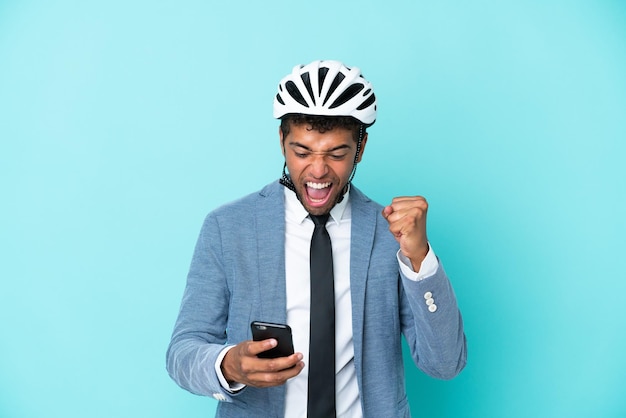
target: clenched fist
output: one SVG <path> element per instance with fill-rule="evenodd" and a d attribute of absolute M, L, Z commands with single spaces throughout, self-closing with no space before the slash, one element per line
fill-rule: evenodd
<path fill-rule="evenodd" d="M 382 214 L 389 224 L 389 229 L 399 243 L 402 254 L 410 260 L 414 271 L 419 271 L 422 262 L 426 256 L 429 248 L 426 230 L 426 218 L 428 207 L 427 201 L 422 196 L 407 197 L 403 196 L 394 198 L 391 203 L 383 209 Z"/>

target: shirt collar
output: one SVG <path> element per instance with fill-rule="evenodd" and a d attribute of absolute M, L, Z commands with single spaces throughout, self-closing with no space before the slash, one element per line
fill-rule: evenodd
<path fill-rule="evenodd" d="M 310 215 L 299 200 L 294 192 L 286 187 L 284 187 L 286 217 L 300 224 Z M 330 218 L 338 225 L 344 217 L 349 216 L 349 209 L 347 212 L 350 190 L 350 185 L 348 191 L 344 194 L 344 198 L 331 209 L 330 214 Z"/>

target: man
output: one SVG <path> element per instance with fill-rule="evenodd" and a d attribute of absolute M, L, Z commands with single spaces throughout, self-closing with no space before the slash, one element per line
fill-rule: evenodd
<path fill-rule="evenodd" d="M 197 242 L 180 311 L 167 355 L 167 367 L 171 377 L 184 389 L 219 400 L 217 417 L 410 417 L 405 386 L 401 342 L 403 333 L 416 365 L 430 376 L 447 380 L 457 375 L 466 364 L 466 345 L 462 322 L 451 285 L 428 242 L 426 231 L 427 201 L 421 197 L 396 197 L 384 208 L 368 198 L 350 183 L 369 139 L 366 130 L 376 120 L 376 101 L 371 84 L 362 77 L 358 68 L 349 68 L 336 61 L 316 61 L 305 66 L 297 66 L 281 82 L 274 103 L 274 117 L 281 119 L 279 138 L 285 161 L 282 179 L 253 194 L 215 210 L 207 216 Z M 255 320 L 287 324 L 292 328 L 295 354 L 270 360 L 256 356 L 276 346 L 276 339 L 251 341 L 250 323 Z M 330 363 L 332 377 L 320 386 L 316 376 L 325 364 Z M 319 296 L 318 283 L 330 280 L 330 296 Z M 318 242 L 329 243 L 325 258 L 318 255 Z M 317 319 L 322 306 L 331 318 Z M 330 351 L 318 358 L 330 346 Z"/>

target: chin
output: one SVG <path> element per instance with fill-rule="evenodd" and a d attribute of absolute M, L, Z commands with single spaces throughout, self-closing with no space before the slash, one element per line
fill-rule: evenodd
<path fill-rule="evenodd" d="M 317 216 L 328 214 L 331 211 L 332 207 L 316 207 L 312 208 L 308 207 L 305 206 L 305 208 L 309 214 Z"/>
<path fill-rule="evenodd" d="M 329 213 L 336 204 L 338 197 L 337 195 L 332 195 L 326 203 L 322 206 L 312 206 L 308 204 L 303 204 L 305 208 L 310 214 L 317 215 L 323 215 Z"/>

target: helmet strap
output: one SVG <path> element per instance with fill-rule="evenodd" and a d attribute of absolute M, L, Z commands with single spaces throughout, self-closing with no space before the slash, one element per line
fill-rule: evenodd
<path fill-rule="evenodd" d="M 355 157 L 353 164 L 353 169 L 349 180 L 346 186 L 346 190 L 347 192 L 347 188 L 353 179 L 355 175 L 357 167 L 358 161 L 362 146 L 363 136 L 364 126 L 362 123 L 359 127 L 359 136 L 357 141 L 357 145 Z"/>
<path fill-rule="evenodd" d="M 279 183 L 291 190 L 297 195 L 295 188 L 295 186 L 292 181 L 290 177 L 286 172 L 286 161 L 285 161 L 282 172 L 282 175 L 279 181 Z"/>

